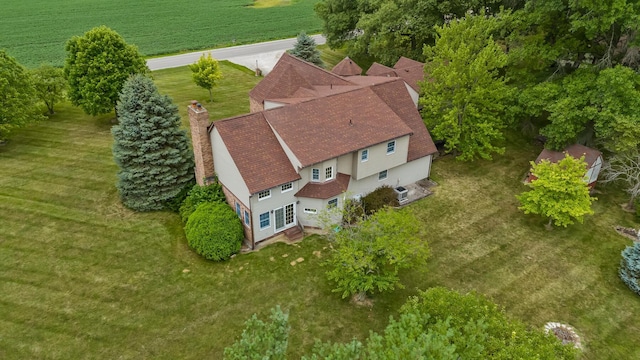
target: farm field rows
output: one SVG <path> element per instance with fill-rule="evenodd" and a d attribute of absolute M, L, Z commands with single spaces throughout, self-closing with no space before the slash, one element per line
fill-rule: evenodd
<path fill-rule="evenodd" d="M 184 2 L 169 0 L 141 0 L 137 1 L 119 0 L 108 1 L 32 0 L 8 0 L 3 2 L 0 14 L 0 48 L 4 48 L 22 64 L 28 67 L 34 67 L 46 62 L 62 66 L 65 55 L 64 47 L 67 40 L 75 35 L 79 35 L 96 26 L 105 25 L 112 28 L 125 38 L 128 43 L 137 45 L 142 53 L 147 56 L 245 43 L 250 43 L 294 36 L 301 31 L 318 32 L 322 24 L 313 11 L 314 0 L 279 1 L 268 3 L 285 3 L 281 6 L 251 7 L 252 0 L 199 0 Z"/>
<path fill-rule="evenodd" d="M 0 151 L 0 359 L 140 358 L 179 359 L 221 358 L 223 349 L 238 337 L 245 321 L 253 312 L 264 318 L 275 304 L 290 312 L 291 333 L 289 351 L 293 360 L 312 347 L 315 337 L 327 341 L 347 341 L 355 337 L 363 340 L 371 330 L 380 331 L 410 295 L 432 286 L 444 286 L 463 292 L 475 290 L 492 298 L 511 316 L 540 329 L 548 321 L 566 322 L 576 328 L 586 347 L 583 359 L 640 359 L 640 299 L 619 280 L 617 273 L 621 250 L 631 241 L 616 234 L 613 225 L 636 226 L 633 215 L 620 210 L 626 196 L 616 188 L 599 186 L 598 200 L 594 204 L 595 215 L 587 217 L 584 224 L 548 231 L 544 229 L 545 220 L 520 213 L 515 195 L 526 189 L 520 181 L 539 148 L 512 134 L 506 154 L 493 160 L 462 163 L 448 156 L 433 162 L 433 179 L 439 183 L 433 195 L 405 208 L 420 220 L 432 253 L 426 268 L 401 273 L 406 288 L 373 297 L 373 308 L 355 306 L 331 291 L 322 266 L 329 245 L 321 237 L 311 237 L 294 246 L 279 244 L 221 263 L 206 262 L 188 249 L 178 215 L 164 212 L 140 214 L 121 207 L 114 184 L 117 170 L 111 155 L 111 116 L 90 117 L 68 104 L 61 105 L 52 119 L 21 130 Z M 223 81 L 214 91 L 214 103 L 203 103 L 215 120 L 248 111 L 247 91 L 259 81 L 252 73 L 222 61 Z M 193 85 L 187 67 L 154 72 L 153 76 L 161 91 L 173 97 L 187 126 L 185 108 L 191 99 L 206 100 L 208 92 Z M 293 267 L 289 262 L 300 257 L 306 259 Z"/>

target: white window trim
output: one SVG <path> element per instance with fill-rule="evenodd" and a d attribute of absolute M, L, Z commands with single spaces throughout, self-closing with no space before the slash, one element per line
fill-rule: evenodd
<path fill-rule="evenodd" d="M 311 171 L 311 181 L 314 182 L 318 182 L 322 181 L 320 179 L 321 174 L 320 173 L 320 169 L 318 168 L 312 168 Z M 314 170 L 317 170 L 318 172 L 318 178 L 316 179 L 314 179 Z"/>
<path fill-rule="evenodd" d="M 267 199 L 271 197 L 271 189 L 266 189 L 268 190 L 265 190 L 258 192 L 258 201 L 261 201 Z M 260 196 L 261 193 L 265 193 L 263 192 L 268 192 L 268 195 L 263 197 Z"/>
<path fill-rule="evenodd" d="M 378 181 L 382 181 L 387 179 L 388 177 L 388 170 L 383 170 L 378 173 Z M 383 172 L 385 172 L 385 176 L 384 178 L 380 178 L 380 174 Z"/>
<path fill-rule="evenodd" d="M 338 198 L 335 198 L 328 200 L 327 205 L 327 209 L 329 209 L 336 208 L 338 205 Z M 332 206 L 329 204 L 333 201 L 335 201 L 335 206 Z"/>
<path fill-rule="evenodd" d="M 386 154 L 389 155 L 390 155 L 396 152 L 395 151 L 397 144 L 395 140 L 387 142 L 387 150 Z M 392 143 L 393 143 L 393 151 L 389 152 L 389 144 Z"/>
<path fill-rule="evenodd" d="M 332 166 L 328 166 L 330 167 L 325 168 L 325 181 L 331 180 L 335 178 L 335 174 L 334 167 Z M 326 175 L 328 169 L 331 169 L 331 177 L 327 178 Z"/>
<path fill-rule="evenodd" d="M 267 211 L 267 212 L 261 214 L 260 213 L 258 217 L 260 230 L 261 231 L 271 228 L 271 216 L 270 212 Z M 262 222 L 260 218 L 261 215 L 265 215 L 263 214 L 267 214 L 269 222 L 267 226 L 263 227 L 262 226 L 261 224 Z"/>
<path fill-rule="evenodd" d="M 281 187 L 281 193 L 283 193 L 293 190 L 293 184 L 294 183 L 290 182 L 286 184 L 283 184 Z M 284 185 L 285 187 L 286 185 L 290 185 L 290 187 L 288 189 L 284 189 Z"/>
<path fill-rule="evenodd" d="M 305 208 L 304 211 L 304 213 L 309 214 L 317 214 L 317 209 Z"/>
<path fill-rule="evenodd" d="M 369 159 L 369 149 L 365 149 L 361 151 L 360 159 L 361 157 L 361 162 L 367 162 Z M 363 159 L 363 155 L 366 154 L 366 158 Z"/>
<path fill-rule="evenodd" d="M 244 217 L 243 222 L 244 225 L 250 227 L 251 225 L 251 221 L 250 216 L 247 210 L 245 209 L 243 213 Z"/>

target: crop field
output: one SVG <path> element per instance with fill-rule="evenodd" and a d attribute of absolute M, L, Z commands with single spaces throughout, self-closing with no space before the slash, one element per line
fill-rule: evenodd
<path fill-rule="evenodd" d="M 64 47 L 67 40 L 75 35 L 79 35 L 96 26 L 105 25 L 117 31 L 128 43 L 137 45 L 142 53 L 147 56 L 269 40 L 294 36 L 303 30 L 309 33 L 321 31 L 321 23 L 312 10 L 316 0 L 274 1 L 257 1 L 254 7 L 252 0 L 196 0 L 185 2 L 170 0 L 114 0 L 110 1 L 84 0 L 4 0 L 0 10 L 0 48 L 4 48 L 23 65 L 33 67 L 45 62 L 62 66 L 65 55 Z"/>

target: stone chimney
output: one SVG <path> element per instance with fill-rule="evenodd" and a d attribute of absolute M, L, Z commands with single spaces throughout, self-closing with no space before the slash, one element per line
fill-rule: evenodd
<path fill-rule="evenodd" d="M 195 165 L 195 175 L 197 183 L 202 186 L 206 185 L 212 182 L 214 178 L 214 167 L 212 147 L 209 135 L 208 128 L 210 124 L 208 111 L 197 101 L 193 100 L 188 108 L 189 119 L 191 131 Z"/>

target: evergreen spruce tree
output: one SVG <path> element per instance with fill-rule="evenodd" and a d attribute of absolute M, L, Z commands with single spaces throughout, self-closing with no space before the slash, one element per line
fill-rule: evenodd
<path fill-rule="evenodd" d="M 631 290 L 640 295 L 640 242 L 635 242 L 633 246 L 627 247 L 622 253 L 621 266 L 619 270 L 619 276 L 627 285 Z"/>
<path fill-rule="evenodd" d="M 320 67 L 323 67 L 323 62 L 320 57 L 320 52 L 317 50 L 315 40 L 309 36 L 305 32 L 301 32 L 297 37 L 297 41 L 293 49 L 290 50 L 290 54 L 303 60 L 314 64 Z"/>
<path fill-rule="evenodd" d="M 117 187 L 124 205 L 134 210 L 140 211 L 161 210 L 166 202 L 176 196 L 193 177 L 193 156 L 188 144 L 186 132 L 180 129 L 180 118 L 177 108 L 168 96 L 160 94 L 152 80 L 141 74 L 131 76 L 124 84 L 117 107 L 120 123 L 112 128 L 114 139 L 113 151 L 114 159 L 119 168 Z"/>

